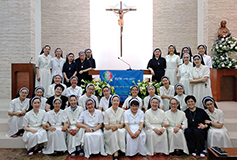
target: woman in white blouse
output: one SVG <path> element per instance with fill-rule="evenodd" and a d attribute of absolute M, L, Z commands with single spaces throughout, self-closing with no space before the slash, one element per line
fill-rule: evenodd
<path fill-rule="evenodd" d="M 47 135 L 48 133 L 48 141 L 46 147 L 43 151 L 44 155 L 45 154 L 62 155 L 67 149 L 66 142 L 66 134 L 67 124 L 63 124 L 63 117 L 64 111 L 60 109 L 62 104 L 62 100 L 58 98 L 53 99 L 53 103 L 54 109 L 47 112 L 43 120 L 43 128 L 46 130 L 48 130 Z"/>
<path fill-rule="evenodd" d="M 203 44 L 201 44 L 196 48 L 198 49 L 198 53 L 202 56 L 204 63 L 204 65 L 210 67 L 208 68 L 212 68 L 212 61 L 211 57 L 207 55 L 207 46 Z"/>
<path fill-rule="evenodd" d="M 48 88 L 51 82 L 52 75 L 51 72 L 51 58 L 50 53 L 51 47 L 49 45 L 45 45 L 43 49 L 43 52 L 41 52 L 37 59 L 35 67 L 36 75 L 35 82 L 35 86 L 41 86 L 46 89 Z"/>
<path fill-rule="evenodd" d="M 25 146 L 28 151 L 27 152 L 28 156 L 32 156 L 34 153 L 38 154 L 42 154 L 43 144 L 44 143 L 48 141 L 47 134 L 47 133 L 42 127 L 42 123 L 46 113 L 45 111 L 40 109 L 41 101 L 42 100 L 38 97 L 35 97 L 31 99 L 31 104 L 33 107 L 33 109 L 25 114 L 23 122 L 23 127 L 25 131 L 23 135 L 23 141 L 25 142 Z"/>
<path fill-rule="evenodd" d="M 71 95 L 76 95 L 78 100 L 82 94 L 82 88 L 79 86 L 77 86 L 78 80 L 77 76 L 72 76 L 70 79 L 71 86 L 66 89 L 66 96 L 69 97 Z"/>
<path fill-rule="evenodd" d="M 95 101 L 95 109 L 96 107 L 98 110 L 99 105 L 98 98 L 93 94 L 95 89 L 95 86 L 91 83 L 89 83 L 86 87 L 86 93 L 81 96 L 78 101 L 79 106 L 80 106 L 84 109 L 82 110 L 86 110 L 85 102 L 87 98 L 93 98 Z"/>
<path fill-rule="evenodd" d="M 69 125 L 67 129 L 68 132 L 67 137 L 67 149 L 68 151 L 71 156 L 76 156 L 76 154 L 82 155 L 84 154 L 82 148 L 83 148 L 82 139 L 82 138 L 84 134 L 82 130 L 76 126 L 76 123 L 80 116 L 83 111 L 83 108 L 77 105 L 77 96 L 73 95 L 72 94 L 69 98 L 70 106 L 65 109 L 64 112 L 63 116 L 64 118 L 64 124 L 68 124 Z"/>
<path fill-rule="evenodd" d="M 139 109 L 143 109 L 142 108 L 143 103 L 142 105 L 142 99 L 138 96 L 139 92 L 139 90 L 138 86 L 134 85 L 130 87 L 130 90 L 131 96 L 128 96 L 125 100 L 122 106 L 123 109 L 127 109 L 125 108 L 129 109 L 130 105 L 130 103 L 129 105 L 130 100 L 135 98 L 139 100 Z"/>
<path fill-rule="evenodd" d="M 199 54 L 197 54 L 193 56 L 194 63 L 195 67 L 194 66 L 190 73 L 190 83 L 193 84 L 193 94 L 196 98 L 197 102 L 196 101 L 196 106 L 200 108 L 204 109 L 204 107 L 202 104 L 202 99 L 206 96 L 212 96 L 211 88 L 210 83 L 210 70 L 208 67 L 201 64 L 202 58 Z"/>
<path fill-rule="evenodd" d="M 189 81 L 189 73 L 192 69 L 193 68 L 193 64 L 191 62 L 191 58 L 189 53 L 184 53 L 183 56 L 183 62 L 184 62 L 183 64 L 179 66 L 178 75 L 177 73 L 178 82 L 184 85 L 186 94 L 189 95 L 187 94 L 192 94 L 192 86 Z"/>
<path fill-rule="evenodd" d="M 145 111 L 151 108 L 148 108 L 150 98 L 154 96 L 158 96 L 160 99 L 160 107 L 158 108 L 163 109 L 163 101 L 160 96 L 156 95 L 155 92 L 156 94 L 156 89 L 153 85 L 149 85 L 147 88 L 147 91 L 149 95 L 144 98 L 144 103 L 143 107 L 145 110 Z"/>
<path fill-rule="evenodd" d="M 175 92 L 174 97 L 175 98 L 179 101 L 180 107 L 179 109 L 183 111 L 185 111 L 188 107 L 186 103 L 185 102 L 185 98 L 187 95 L 185 94 L 185 90 L 186 91 L 184 86 L 182 85 L 184 84 L 178 83 L 174 86 L 174 88 Z"/>
<path fill-rule="evenodd" d="M 181 63 L 180 57 L 177 54 L 177 53 L 176 49 L 174 45 L 169 45 L 168 48 L 168 55 L 165 57 L 166 61 L 166 65 L 165 76 L 169 77 L 170 78 L 170 82 L 173 86 L 174 85 L 177 83 L 177 75 L 179 66 Z"/>
<path fill-rule="evenodd" d="M 131 99 L 129 104 L 131 108 L 124 112 L 124 119 L 125 127 L 127 131 L 126 138 L 127 142 L 125 155 L 128 156 L 133 156 L 139 153 L 140 154 L 143 156 L 147 155 L 146 154 L 146 150 L 145 146 L 146 136 L 145 132 L 143 130 L 144 118 L 144 114 L 139 108 L 139 100 L 135 98 Z"/>
<path fill-rule="evenodd" d="M 212 147 L 215 146 L 228 148 L 232 147 L 232 146 L 228 132 L 224 125 L 224 115 L 222 110 L 218 109 L 214 99 L 212 97 L 208 96 L 207 96 L 203 98 L 202 102 L 206 110 L 205 110 L 206 112 L 209 116 L 211 120 L 205 120 L 205 123 L 210 124 L 210 128 L 208 131 L 207 139 L 207 143 L 208 147 Z"/>
<path fill-rule="evenodd" d="M 101 129 L 103 121 L 103 117 L 102 113 L 99 109 L 95 109 L 95 101 L 93 98 L 90 98 L 86 99 L 85 103 L 87 110 L 83 111 L 78 120 L 76 126 L 79 128 L 84 128 L 85 131 L 83 139 L 85 156 L 87 158 L 89 158 L 91 154 L 99 154 L 99 153 L 104 156 L 107 156 L 104 149 L 104 138 L 103 133 Z"/>
<path fill-rule="evenodd" d="M 108 109 L 105 111 L 104 118 L 104 123 L 105 129 L 104 129 L 105 149 L 107 154 L 113 155 L 114 159 L 118 159 L 118 152 L 119 150 L 125 153 L 125 140 L 126 130 L 122 127 L 124 127 L 124 110 L 119 107 L 120 101 L 120 97 L 117 95 L 113 95 L 111 99 L 112 102 L 112 106 Z"/>
<path fill-rule="evenodd" d="M 111 92 L 111 90 L 109 86 L 104 86 L 102 89 L 102 94 L 103 96 L 100 100 L 99 108 L 102 112 L 102 110 L 105 111 L 111 106 L 109 106 L 111 95 L 112 97 Z"/>
<path fill-rule="evenodd" d="M 165 76 L 164 75 L 161 79 L 161 81 L 163 86 L 160 87 L 160 94 L 163 101 L 164 106 L 163 110 L 165 111 L 169 110 L 169 99 L 171 99 L 174 95 L 174 86 L 172 85 L 170 85 L 170 81 L 169 77 Z"/>
<path fill-rule="evenodd" d="M 184 135 L 184 131 L 187 127 L 187 119 L 184 112 L 179 110 L 180 105 L 178 100 L 175 98 L 171 98 L 170 101 L 170 110 L 165 112 L 166 115 L 169 122 L 168 129 L 167 127 L 168 132 L 169 146 L 169 152 L 171 155 L 180 157 L 182 153 L 183 152 L 187 154 L 188 156 L 189 152 L 187 147 L 186 140 Z"/>
<path fill-rule="evenodd" d="M 148 155 L 161 154 L 159 153 L 168 155 L 169 154 L 168 147 L 168 141 L 166 129 L 169 123 L 166 116 L 165 112 L 163 110 L 159 109 L 160 100 L 159 99 L 157 96 L 153 96 L 149 101 L 151 108 L 145 112 L 145 130 L 147 137 L 146 141 L 147 153 Z"/>
<path fill-rule="evenodd" d="M 22 125 L 24 116 L 29 107 L 29 98 L 27 98 L 28 94 L 29 94 L 29 90 L 26 88 L 24 87 L 20 89 L 18 93 L 17 98 L 13 99 L 10 104 L 9 106 L 8 115 L 8 124 L 10 129 L 5 136 L 15 138 L 19 136 L 22 136 L 24 132 Z"/>
<path fill-rule="evenodd" d="M 61 48 L 56 48 L 55 51 L 55 58 L 54 56 L 51 60 L 52 70 L 52 76 L 59 75 L 62 77 L 63 77 L 62 69 L 64 64 L 66 60 L 64 59 L 63 58 L 63 52 Z M 62 80 L 63 82 L 63 79 Z"/>
<path fill-rule="evenodd" d="M 55 95 L 55 85 L 60 84 L 64 87 L 64 92 L 63 90 L 62 95 L 66 96 L 66 92 L 67 86 L 66 85 L 62 83 L 62 77 L 58 74 L 54 76 L 53 76 L 52 80 L 52 84 L 46 89 L 48 89 L 46 94 L 46 98 L 48 98 Z"/>

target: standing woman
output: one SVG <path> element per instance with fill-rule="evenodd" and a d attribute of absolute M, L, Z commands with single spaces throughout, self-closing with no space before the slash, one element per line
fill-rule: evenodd
<path fill-rule="evenodd" d="M 209 128 L 209 124 L 207 124 L 206 125 L 205 120 L 210 120 L 209 116 L 207 114 L 204 110 L 197 107 L 196 108 L 195 102 L 196 104 L 196 98 L 192 95 L 188 95 L 185 99 L 186 104 L 187 104 L 188 107 L 189 108 L 184 111 L 188 122 L 188 126 L 185 130 L 185 136 L 187 143 L 188 148 L 190 153 L 195 157 L 199 155 L 202 158 L 206 157 L 206 152 L 204 152 L 205 148 L 205 142 L 207 138 L 207 132 Z"/>
<path fill-rule="evenodd" d="M 168 48 L 168 54 L 165 59 L 166 59 L 166 67 L 165 76 L 169 77 L 170 79 L 170 81 L 171 85 L 175 85 L 178 81 L 177 79 L 177 75 L 179 67 L 179 66 L 181 63 L 180 58 L 177 54 L 177 53 L 176 49 L 174 45 L 169 45 Z"/>
<path fill-rule="evenodd" d="M 185 98 L 187 95 L 185 93 L 185 88 L 181 83 L 177 83 L 174 87 L 175 92 L 174 97 L 175 98 L 179 101 L 180 108 L 179 109 L 183 111 L 184 111 L 188 108 L 185 102 Z"/>
<path fill-rule="evenodd" d="M 69 97 L 71 95 L 76 95 L 77 99 L 79 99 L 79 98 L 82 94 L 82 88 L 79 86 L 77 86 L 78 82 L 78 80 L 77 76 L 72 76 L 70 79 L 71 86 L 66 89 L 66 96 Z"/>
<path fill-rule="evenodd" d="M 43 120 L 43 128 L 46 130 L 48 130 L 47 134 L 48 136 L 48 141 L 46 147 L 43 151 L 44 155 L 45 154 L 62 155 L 67 149 L 66 142 L 66 130 L 68 126 L 66 126 L 68 125 L 63 123 L 63 119 L 64 111 L 60 109 L 62 104 L 62 100 L 58 98 L 53 99 L 53 103 L 54 109 L 46 113 L 46 114 Z"/>
<path fill-rule="evenodd" d="M 178 83 L 179 83 L 183 84 L 185 88 L 186 94 L 192 94 L 192 86 L 189 81 L 189 74 L 193 67 L 193 64 L 191 62 L 191 58 L 189 53 L 184 53 L 183 56 L 183 64 L 179 66 L 178 75 L 177 73 Z"/>
<path fill-rule="evenodd" d="M 112 107 L 108 105 L 110 105 L 111 97 L 113 96 L 109 93 L 111 93 L 111 91 L 110 87 L 106 85 L 106 87 L 105 85 L 102 89 L 102 94 L 103 96 L 100 100 L 99 108 L 102 112 L 102 110 L 105 111 L 110 107 Z"/>
<path fill-rule="evenodd" d="M 85 52 L 87 60 L 89 60 L 90 61 L 92 66 L 92 70 L 94 70 L 96 68 L 96 64 L 95 60 L 92 55 L 92 50 L 89 48 L 85 50 Z M 92 75 L 88 75 L 88 80 L 91 81 L 92 81 Z"/>
<path fill-rule="evenodd" d="M 33 107 L 33 109 L 25 114 L 23 122 L 23 127 L 25 131 L 23 136 L 23 140 L 25 143 L 26 149 L 28 150 L 27 154 L 29 155 L 27 156 L 31 156 L 35 153 L 38 154 L 42 154 L 43 144 L 44 143 L 48 141 L 47 134 L 47 133 L 42 127 L 42 123 L 46 113 L 45 111 L 40 109 L 41 101 L 42 100 L 38 97 L 35 97 L 31 99 L 31 104 Z"/>
<path fill-rule="evenodd" d="M 181 51 L 181 55 L 180 58 L 183 63 L 184 63 L 183 58 L 184 54 L 187 53 L 190 55 L 190 62 L 194 61 L 192 59 L 192 55 L 191 48 L 188 46 L 184 47 L 183 47 Z"/>
<path fill-rule="evenodd" d="M 29 107 L 29 98 L 27 98 L 29 93 L 29 90 L 26 88 L 24 87 L 20 89 L 18 93 L 17 98 L 13 99 L 10 104 L 8 112 L 8 124 L 10 129 L 5 136 L 15 138 L 19 136 L 22 136 L 24 132 L 22 125 L 23 123 L 23 119 L 25 114 Z"/>
<path fill-rule="evenodd" d="M 77 73 L 78 81 L 78 85 L 81 85 L 81 81 L 82 79 L 88 81 L 88 80 L 91 81 L 92 79 L 91 75 L 90 77 L 88 71 L 92 70 L 92 65 L 90 61 L 88 60 L 87 60 L 85 52 L 81 51 L 79 53 L 79 58 L 77 58 L 75 62 L 77 63 L 78 67 Z"/>
<path fill-rule="evenodd" d="M 63 73 L 62 72 L 63 66 L 66 60 L 64 59 L 63 58 L 63 52 L 61 48 L 56 48 L 55 51 L 55 57 L 51 59 L 52 71 L 52 76 L 59 75 L 62 77 L 63 77 Z"/>
<path fill-rule="evenodd" d="M 204 109 L 203 105 L 202 104 L 202 99 L 206 96 L 212 96 L 212 94 L 210 84 L 210 79 L 209 81 L 210 75 L 210 70 L 208 67 L 201 64 L 202 57 L 198 54 L 197 54 L 193 56 L 194 63 L 194 67 L 192 69 L 190 73 L 190 82 L 193 86 L 193 95 L 196 97 L 197 101 L 196 106 L 200 108 Z"/>
<path fill-rule="evenodd" d="M 153 52 L 153 58 L 148 62 L 147 69 L 150 70 L 150 71 L 152 75 L 152 81 L 156 81 L 159 82 L 161 81 L 161 77 L 164 76 L 165 72 L 166 65 L 166 61 L 162 56 L 161 58 L 162 51 L 158 48 L 156 48 Z"/>
<path fill-rule="evenodd" d="M 103 133 L 101 129 L 103 121 L 103 116 L 101 111 L 97 109 L 95 109 L 95 102 L 93 98 L 88 98 L 85 102 L 87 110 L 83 111 L 78 120 L 76 124 L 77 127 L 80 128 L 84 128 L 85 130 L 84 136 L 83 138 L 85 157 L 88 158 L 89 158 L 91 154 L 99 154 L 99 153 L 104 156 L 107 156 L 104 149 L 104 138 Z"/>
<path fill-rule="evenodd" d="M 146 153 L 146 147 L 145 149 L 146 135 L 144 131 L 143 132 L 144 118 L 144 113 L 139 108 L 139 103 L 140 103 L 138 99 L 134 98 L 135 99 L 131 99 L 130 104 L 130 109 L 126 110 L 124 114 L 124 119 L 125 127 L 127 131 L 126 137 L 127 143 L 126 147 L 126 151 L 125 155 L 128 156 L 133 156 L 137 154 L 138 153 L 145 157 Z"/>
<path fill-rule="evenodd" d="M 50 53 L 51 47 L 49 45 L 45 45 L 43 49 L 43 53 L 41 53 L 38 57 L 35 67 L 36 73 L 36 77 L 35 86 L 41 86 L 46 89 L 47 89 L 50 84 L 51 78 L 52 78 L 51 71 L 51 56 L 49 55 Z"/>
<path fill-rule="evenodd" d="M 212 61 L 211 57 L 207 55 L 207 46 L 203 44 L 201 44 L 196 48 L 198 49 L 198 53 L 202 56 L 204 63 L 204 65 L 209 66 L 207 67 L 212 68 Z"/>
<path fill-rule="evenodd" d="M 169 151 L 168 150 L 168 141 L 166 129 L 169 123 L 166 116 L 165 112 L 163 110 L 159 109 L 160 101 L 160 99 L 156 96 L 155 96 L 151 98 L 149 102 L 151 106 L 151 108 L 145 112 L 145 126 L 146 126 L 145 130 L 147 137 L 146 142 L 147 150 L 147 154 L 150 155 L 154 155 L 154 153 L 163 153 L 167 155 L 168 155 Z"/>
<path fill-rule="evenodd" d="M 228 130 L 225 128 L 224 123 L 224 115 L 222 110 L 218 109 L 215 101 L 212 97 L 208 96 L 207 96 L 203 98 L 202 102 L 206 110 L 205 110 L 206 112 L 209 116 L 211 120 L 205 120 L 205 123 L 210 124 L 211 127 L 210 128 L 208 131 L 207 142 L 207 146 L 210 147 L 216 146 L 220 147 L 231 148 L 232 146 L 229 135 L 228 134 Z"/>
<path fill-rule="evenodd" d="M 166 115 L 169 122 L 168 130 L 169 146 L 169 153 L 171 153 L 171 155 L 177 156 L 181 156 L 182 152 L 186 153 L 188 156 L 189 152 L 187 147 L 186 140 L 184 135 L 184 131 L 187 127 L 187 119 L 184 112 L 182 111 L 180 111 L 179 101 L 175 98 L 171 98 L 169 103 L 170 107 L 170 110 L 165 112 Z"/>
<path fill-rule="evenodd" d="M 163 110 L 165 111 L 169 110 L 169 101 L 174 95 L 174 86 L 172 85 L 170 85 L 170 81 L 169 77 L 165 76 L 164 75 L 161 79 L 162 85 L 164 85 L 160 87 L 160 94 L 163 101 L 164 106 Z"/>
<path fill-rule="evenodd" d="M 57 84 L 61 84 L 64 88 L 64 92 L 63 90 L 62 95 L 66 96 L 66 92 L 67 86 L 66 85 L 62 83 L 62 79 L 64 79 L 58 74 L 56 75 L 54 75 L 52 79 L 52 83 L 48 88 L 46 96 L 48 98 L 54 95 L 55 95 L 55 93 L 54 89 Z"/>
<path fill-rule="evenodd" d="M 66 60 L 66 61 L 63 66 L 64 83 L 67 87 L 70 87 L 71 83 L 70 85 L 70 79 L 72 76 L 76 76 L 78 68 L 77 64 L 74 61 L 74 57 L 75 57 L 73 53 L 68 53 Z"/>
<path fill-rule="evenodd" d="M 108 154 L 113 155 L 114 159 L 116 159 L 118 160 L 118 152 L 119 150 L 123 152 L 125 152 L 125 140 L 126 130 L 122 127 L 124 127 L 124 110 L 119 107 L 120 101 L 120 97 L 117 95 L 113 95 L 111 99 L 112 103 L 112 106 L 108 109 L 105 111 L 104 118 L 104 127 L 105 125 L 104 133 L 105 145 L 105 149 Z"/>

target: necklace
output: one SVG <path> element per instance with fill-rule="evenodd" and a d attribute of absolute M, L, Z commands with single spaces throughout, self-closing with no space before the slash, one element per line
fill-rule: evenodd
<path fill-rule="evenodd" d="M 193 113 L 195 114 L 193 116 L 191 111 L 189 111 L 189 112 L 191 116 L 192 120 L 193 123 L 196 115 L 196 109 Z"/>

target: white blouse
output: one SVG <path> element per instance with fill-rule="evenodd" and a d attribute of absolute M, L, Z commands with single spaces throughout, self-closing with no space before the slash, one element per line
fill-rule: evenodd
<path fill-rule="evenodd" d="M 92 116 L 91 114 L 90 114 L 88 110 L 83 111 L 79 118 L 77 122 L 84 124 L 90 127 L 90 128 L 94 128 L 95 127 L 101 123 L 103 123 L 103 116 L 101 111 L 97 109 L 96 108 Z"/>
<path fill-rule="evenodd" d="M 18 98 L 13 99 L 10 103 L 9 109 L 8 112 L 22 112 L 24 110 L 28 110 L 29 108 L 29 100 L 30 100 L 29 98 L 25 98 L 25 100 L 21 103 L 19 96 Z"/>
<path fill-rule="evenodd" d="M 66 96 L 69 97 L 70 95 L 74 95 L 78 97 L 80 97 L 82 94 L 82 88 L 79 86 L 77 86 L 73 89 L 71 85 L 70 87 L 66 89 Z"/>
<path fill-rule="evenodd" d="M 86 106 L 85 102 L 87 98 L 90 98 L 86 96 L 88 95 L 85 94 L 81 96 L 78 101 L 79 106 L 80 106 L 84 109 L 82 110 L 86 110 Z M 94 95 L 92 93 L 91 98 L 93 98 L 95 100 L 96 104 L 95 105 L 97 109 L 99 106 L 98 98 Z"/>
<path fill-rule="evenodd" d="M 64 64 L 66 60 L 61 57 L 60 58 L 58 61 L 57 57 L 53 57 L 51 60 L 52 74 L 52 76 L 54 76 L 58 74 L 62 76 L 63 78 L 62 69 Z"/>
<path fill-rule="evenodd" d="M 57 114 L 54 110 L 52 110 L 48 111 L 45 116 L 43 120 L 43 124 L 47 124 L 45 123 L 49 122 L 51 126 L 63 126 L 62 123 L 64 118 L 63 117 L 64 111 L 60 109 Z"/>
<path fill-rule="evenodd" d="M 33 108 L 31 111 L 27 112 L 25 116 L 24 115 L 23 123 L 23 127 L 25 126 L 29 126 L 27 127 L 36 129 L 41 128 L 41 126 L 43 123 L 42 124 L 43 120 L 44 116 L 45 118 L 46 112 L 43 110 L 39 109 L 39 111 L 37 115 L 34 113 Z"/>
<path fill-rule="evenodd" d="M 108 109 L 108 108 L 112 106 L 109 106 L 109 101 L 112 95 L 111 94 L 108 100 L 103 96 L 100 100 L 99 108 L 100 107 L 102 107 L 104 111 Z"/>
<path fill-rule="evenodd" d="M 112 107 L 111 107 L 105 111 L 104 120 L 104 124 L 117 125 L 123 123 L 124 123 L 124 110 L 118 107 L 116 113 L 114 111 Z"/>
<path fill-rule="evenodd" d="M 130 109 L 126 111 L 125 110 L 124 117 L 124 123 L 128 123 L 130 125 L 140 125 L 141 122 L 144 122 L 144 115 L 143 110 L 142 112 L 139 108 L 136 114 L 134 116 L 133 113 L 131 111 L 131 109 Z"/>

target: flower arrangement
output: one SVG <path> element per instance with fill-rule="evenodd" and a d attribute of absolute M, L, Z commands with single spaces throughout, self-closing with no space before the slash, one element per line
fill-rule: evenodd
<path fill-rule="evenodd" d="M 147 88 L 149 85 L 153 85 L 156 89 L 158 95 L 160 91 L 159 89 L 161 85 L 161 82 L 157 83 L 156 81 L 150 81 L 149 83 L 148 79 L 146 79 L 142 81 L 138 80 L 137 84 L 134 80 L 133 83 L 134 85 L 138 86 L 140 92 L 142 97 L 140 98 L 144 99 L 147 93 Z"/>
<path fill-rule="evenodd" d="M 95 94 L 98 98 L 99 96 L 99 100 L 102 96 L 102 90 L 104 86 L 106 86 L 110 87 L 111 91 L 111 94 L 115 94 L 114 87 L 109 85 L 109 84 L 112 80 L 111 79 L 108 83 L 105 81 L 101 81 L 101 79 L 100 79 L 97 81 L 94 80 L 90 81 L 86 81 L 82 79 L 81 81 L 85 84 L 81 85 L 81 86 L 83 90 L 83 92 L 85 91 L 86 87 L 89 83 L 92 83 L 95 87 L 94 96 Z"/>
<path fill-rule="evenodd" d="M 229 53 L 232 52 L 237 52 L 237 41 L 234 37 L 228 36 L 230 37 L 224 37 L 220 39 L 217 39 L 214 43 L 211 50 L 215 52 L 212 57 L 213 64 L 213 68 L 216 69 L 233 69 L 237 68 L 237 62 L 236 60 L 229 57 Z"/>
<path fill-rule="evenodd" d="M 217 39 L 214 43 L 212 47 L 212 51 L 219 53 L 219 54 L 227 52 L 237 52 L 237 42 L 235 38 L 233 37 L 224 37 L 220 39 Z"/>

